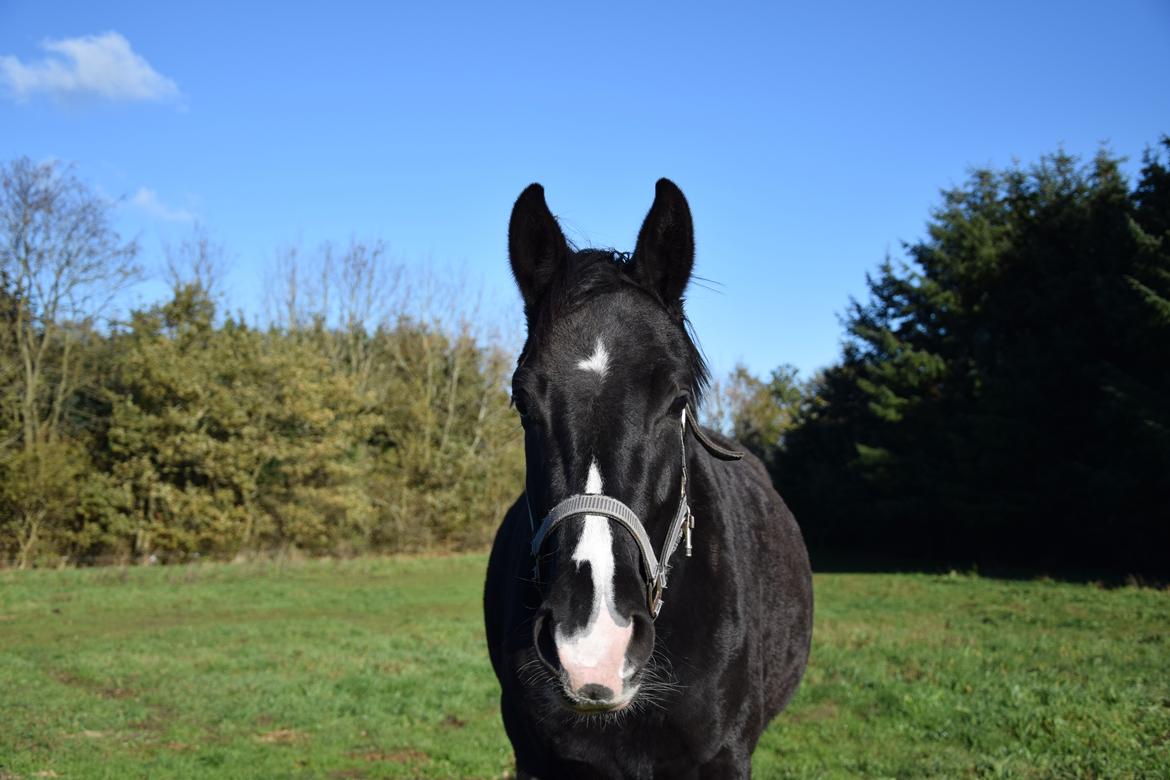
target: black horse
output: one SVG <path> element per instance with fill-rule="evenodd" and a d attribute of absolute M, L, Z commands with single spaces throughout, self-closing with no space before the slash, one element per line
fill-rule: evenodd
<path fill-rule="evenodd" d="M 811 641 L 812 591 L 808 557 L 799 528 L 757 459 L 733 451 L 734 443 L 700 428 L 693 418 L 707 380 L 707 368 L 687 329 L 682 300 L 694 259 L 693 227 L 686 199 L 672 181 L 661 179 L 632 256 L 595 250 L 572 250 L 535 183 L 527 188 L 514 205 L 509 228 L 510 263 L 524 302 L 529 334 L 513 377 L 513 400 L 523 422 L 527 462 L 526 490 L 507 513 L 497 533 L 487 572 L 484 610 L 490 656 L 502 688 L 501 710 L 521 778 L 623 778 L 748 777 L 751 753 L 768 721 L 786 706 L 803 676 Z"/>

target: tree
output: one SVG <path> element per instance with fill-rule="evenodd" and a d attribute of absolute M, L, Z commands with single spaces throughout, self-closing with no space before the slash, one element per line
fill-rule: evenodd
<path fill-rule="evenodd" d="M 377 512 L 366 544 L 377 549 L 408 550 L 435 547 L 478 548 L 489 542 L 494 520 L 505 512 L 522 480 L 523 452 L 519 426 L 505 391 L 510 362 L 499 343 L 475 327 L 475 312 L 466 289 L 428 270 L 410 274 L 390 260 L 385 242 L 352 240 L 345 246 L 324 242 L 316 253 L 306 255 L 294 248 L 278 252 L 268 291 L 270 319 L 292 339 L 312 345 L 315 351 L 328 356 L 334 371 L 351 379 L 373 421 L 363 485 Z"/>
<path fill-rule="evenodd" d="M 199 282 L 178 283 L 168 304 L 134 313 L 130 332 L 118 336 L 114 375 L 109 386 L 104 470 L 129 491 L 124 513 L 131 519 L 133 555 L 160 554 L 180 558 L 190 553 L 230 556 L 245 550 L 297 547 L 309 551 L 327 551 L 366 537 L 372 512 L 360 484 L 363 443 L 368 437 L 369 417 L 350 378 L 333 371 L 326 357 L 307 343 L 278 332 L 260 332 L 228 318 L 221 327 L 214 327 L 215 306 Z"/>
<path fill-rule="evenodd" d="M 376 546 L 392 549 L 411 549 L 435 546 L 476 549 L 488 544 L 497 521 L 516 497 L 523 480 L 524 459 L 521 429 L 505 389 L 511 363 L 500 347 L 474 339 L 468 325 L 453 333 L 434 321 L 428 323 L 403 318 L 393 327 L 379 331 L 374 346 L 379 373 L 373 410 L 378 419 L 373 442 L 376 446 L 368 487 L 380 511 Z"/>
<path fill-rule="evenodd" d="M 0 512 L 15 537 L 19 565 L 27 565 L 52 524 L 64 522 L 66 509 L 73 502 L 68 474 L 76 472 L 81 453 L 63 432 L 77 421 L 69 419 L 84 379 L 82 351 L 104 311 L 120 289 L 138 273 L 133 261 L 138 251 L 135 242 L 124 242 L 110 224 L 110 204 L 100 199 L 67 168 L 54 162 L 40 163 L 20 158 L 0 168 L 0 343 L 11 368 L 1 371 L 0 476 L 5 485 Z"/>
<path fill-rule="evenodd" d="M 102 321 L 111 299 L 135 274 L 136 244 L 122 241 L 110 225 L 109 204 L 97 199 L 66 167 L 17 160 L 0 171 L 0 563 L 168 560 L 294 549 L 317 555 L 432 547 L 481 548 L 523 481 L 521 431 L 505 390 L 510 361 L 499 340 L 475 325 L 474 298 L 461 286 L 433 273 L 406 276 L 381 242 L 326 243 L 309 258 L 285 252 L 273 296 L 277 314 L 263 331 L 223 313 L 218 287 L 226 252 L 203 227 L 163 251 L 171 285 L 169 298 L 131 312 L 123 323 Z"/>
<path fill-rule="evenodd" d="M 784 437 L 795 423 L 806 394 L 806 384 L 799 381 L 797 368 L 790 365 L 783 365 L 773 370 L 766 381 L 752 374 L 745 365 L 738 363 L 724 382 L 716 382 L 710 403 L 713 411 L 705 415 L 704 422 L 731 436 L 767 464 L 772 463 L 777 452 L 783 445 Z"/>
<path fill-rule="evenodd" d="M 778 460 L 775 476 L 818 542 L 828 546 L 876 549 L 960 563 L 985 562 L 1050 567 L 1086 566 L 1149 569 L 1166 565 L 1153 551 L 1170 543 L 1170 238 L 1167 232 L 1170 177 L 1155 153 L 1148 154 L 1139 184 L 1131 192 L 1117 160 L 1103 153 L 1086 165 L 1065 154 L 1051 155 L 1030 169 L 975 172 L 965 187 L 946 193 L 928 228 L 928 238 L 907 247 L 907 263 L 884 262 L 868 281 L 869 300 L 851 304 L 846 317 L 847 341 L 841 363 L 824 374 Z"/>

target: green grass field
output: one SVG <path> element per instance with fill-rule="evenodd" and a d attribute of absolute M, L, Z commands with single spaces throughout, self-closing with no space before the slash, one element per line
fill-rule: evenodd
<path fill-rule="evenodd" d="M 509 775 L 512 758 L 497 715 L 497 690 L 483 644 L 479 602 L 485 557 L 452 557 L 0 573 L 0 778 L 380 778 L 491 778 Z M 811 666 L 797 699 L 765 735 L 755 757 L 757 778 L 891 777 L 1170 778 L 1170 592 L 1132 588 L 1109 590 L 1071 583 L 998 581 L 967 576 L 833 574 L 816 577 L 817 619 Z"/>

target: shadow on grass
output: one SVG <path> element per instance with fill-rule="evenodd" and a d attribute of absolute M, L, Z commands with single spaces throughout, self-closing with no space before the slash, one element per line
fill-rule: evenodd
<path fill-rule="evenodd" d="M 1083 584 L 1093 584 L 1105 588 L 1135 586 L 1156 589 L 1170 589 L 1170 571 L 1136 572 L 1121 571 L 1107 567 L 1096 567 L 1063 563 L 1058 559 L 1040 560 L 1029 562 L 987 562 L 978 558 L 960 560 L 922 555 L 898 555 L 879 551 L 809 546 L 809 551 L 813 572 L 818 573 L 862 573 L 885 574 L 903 573 L 944 574 L 954 571 L 978 575 L 986 578 L 1010 580 L 1047 580 Z"/>

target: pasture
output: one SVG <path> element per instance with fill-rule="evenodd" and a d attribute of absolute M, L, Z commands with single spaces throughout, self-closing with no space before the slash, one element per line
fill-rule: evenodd
<path fill-rule="evenodd" d="M 497 687 L 484 650 L 480 603 L 485 556 L 470 556 L 20 572 L 0 570 L 0 778 L 496 778 L 510 776 L 511 756 L 497 713 Z M 816 630 L 808 676 L 794 703 L 766 732 L 753 762 L 759 778 L 890 777 L 1150 778 L 1170 776 L 1170 592 L 1037 581 L 1002 581 L 963 575 L 817 574 Z"/>

